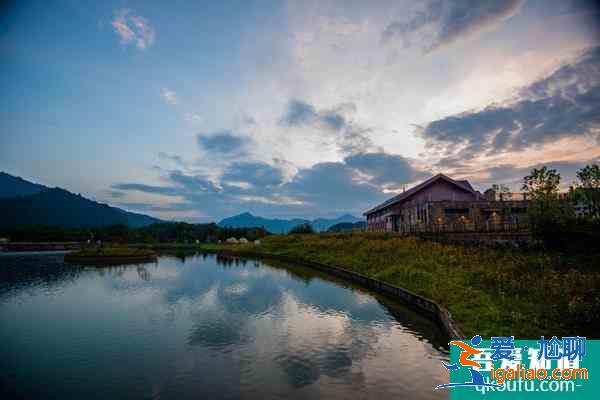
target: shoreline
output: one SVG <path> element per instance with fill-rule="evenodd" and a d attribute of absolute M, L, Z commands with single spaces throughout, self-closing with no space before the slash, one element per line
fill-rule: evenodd
<path fill-rule="evenodd" d="M 269 253 L 228 249 L 207 248 L 203 247 L 202 252 L 234 257 L 247 258 L 269 259 L 298 264 L 321 271 L 357 284 L 368 289 L 393 298 L 406 304 L 420 311 L 424 311 L 430 316 L 439 324 L 441 329 L 453 339 L 463 339 L 465 335 L 453 319 L 451 314 L 447 309 L 436 302 L 423 296 L 419 295 L 401 287 L 395 286 L 380 280 L 374 279 L 341 266 L 335 266 L 288 256 Z"/>
<path fill-rule="evenodd" d="M 138 256 L 78 256 L 71 253 L 65 255 L 65 261 L 73 264 L 78 263 L 86 265 L 105 265 L 146 263 L 157 261 L 158 256 L 157 254 Z"/>

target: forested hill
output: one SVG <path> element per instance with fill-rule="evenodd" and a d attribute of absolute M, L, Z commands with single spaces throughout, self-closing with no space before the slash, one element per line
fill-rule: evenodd
<path fill-rule="evenodd" d="M 38 225 L 69 227 L 99 227 L 119 224 L 123 224 L 133 228 L 144 226 L 163 221 L 146 215 L 133 213 L 90 200 L 60 188 L 48 188 L 2 173 L 2 193 L 7 195 L 0 198 L 0 227 L 7 228 Z M 9 198 L 8 194 L 13 194 Z"/>
<path fill-rule="evenodd" d="M 38 193 L 48 188 L 45 186 L 33 183 L 18 177 L 8 174 L 4 172 L 0 172 L 0 198 L 9 198 L 19 196 L 25 196 Z"/>

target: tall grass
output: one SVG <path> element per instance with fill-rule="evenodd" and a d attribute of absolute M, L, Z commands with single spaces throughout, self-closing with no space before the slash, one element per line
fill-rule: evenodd
<path fill-rule="evenodd" d="M 466 334 L 497 335 L 514 335 L 520 338 L 534 338 L 543 335 L 577 335 L 597 336 L 600 318 L 600 269 L 595 258 L 588 258 L 582 266 L 577 259 L 539 252 L 443 244 L 389 234 L 347 234 L 293 235 L 266 237 L 260 245 L 236 245 L 229 248 L 285 255 L 344 267 L 407 289 L 432 299 L 447 307 Z"/>

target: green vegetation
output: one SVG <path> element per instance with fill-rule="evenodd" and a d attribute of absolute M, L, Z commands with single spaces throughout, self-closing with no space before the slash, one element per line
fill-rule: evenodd
<path fill-rule="evenodd" d="M 362 221 L 361 221 L 353 223 L 349 222 L 347 222 L 339 223 L 332 226 L 326 231 L 332 233 L 343 232 L 348 232 L 356 230 L 364 230 L 366 227 L 366 222 Z"/>
<path fill-rule="evenodd" d="M 213 223 L 203 224 L 194 224 L 179 222 L 177 223 L 158 223 L 139 228 L 131 228 L 124 224 L 120 224 L 97 228 L 73 228 L 38 226 L 26 226 L 8 229 L 0 229 L 0 237 L 7 237 L 16 242 L 24 241 L 39 242 L 57 242 L 74 241 L 85 242 L 89 240 L 93 242 L 97 241 L 115 243 L 130 243 L 166 246 L 195 244 L 197 242 L 215 242 L 232 237 L 244 237 L 252 241 L 268 235 L 267 231 L 262 228 L 223 228 Z"/>
<path fill-rule="evenodd" d="M 288 234 L 307 234 L 314 233 L 314 231 L 312 227 L 309 223 L 305 223 L 296 226 L 291 229 Z"/>
<path fill-rule="evenodd" d="M 572 196 L 574 200 L 582 203 L 586 208 L 586 213 L 588 217 L 597 219 L 600 218 L 600 166 L 595 164 L 593 165 L 588 165 L 577 172 L 577 182 L 575 187 L 571 189 Z"/>
<path fill-rule="evenodd" d="M 46 188 L 34 194 L 5 198 L 0 198 L 0 210 L 2 210 L 2 217 L 0 223 L 0 228 L 8 228 L 20 226 L 33 226 L 37 225 L 58 226 L 74 228 L 104 226 L 122 224 L 132 227 L 139 227 L 160 222 L 160 220 L 144 215 L 129 212 L 87 199 L 80 195 L 72 193 L 60 188 Z"/>
<path fill-rule="evenodd" d="M 441 244 L 392 234 L 355 233 L 348 234 L 292 235 L 267 237 L 258 245 L 212 245 L 211 250 L 222 248 L 237 251 L 269 253 L 283 255 L 340 266 L 410 290 L 434 300 L 448 308 L 466 335 L 513 335 L 523 338 L 533 338 L 543 335 L 597 335 L 600 321 L 600 274 L 597 257 L 573 258 L 543 252 Z"/>
<path fill-rule="evenodd" d="M 573 254 L 583 254 L 595 251 L 600 240 L 600 217 L 598 209 L 600 202 L 600 168 L 596 165 L 589 165 L 577 172 L 577 181 L 566 196 L 560 196 L 559 191 L 561 176 L 555 169 L 550 169 L 545 166 L 538 169 L 533 169 L 530 174 L 524 178 L 523 190 L 531 201 L 528 210 L 528 214 L 531 232 L 546 248 Z"/>

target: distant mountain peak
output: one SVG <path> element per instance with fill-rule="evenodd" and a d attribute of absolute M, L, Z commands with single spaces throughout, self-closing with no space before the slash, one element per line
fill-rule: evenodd
<path fill-rule="evenodd" d="M 286 233 L 296 226 L 302 224 L 308 223 L 317 231 L 325 231 L 334 225 L 341 223 L 355 223 L 363 220 L 348 214 L 344 214 L 339 217 L 330 219 L 324 218 L 319 218 L 312 220 L 303 219 L 299 218 L 291 219 L 267 218 L 253 215 L 249 212 L 243 212 L 243 213 L 223 219 L 217 224 L 222 227 L 240 228 L 253 227 L 263 227 L 271 233 Z"/>

